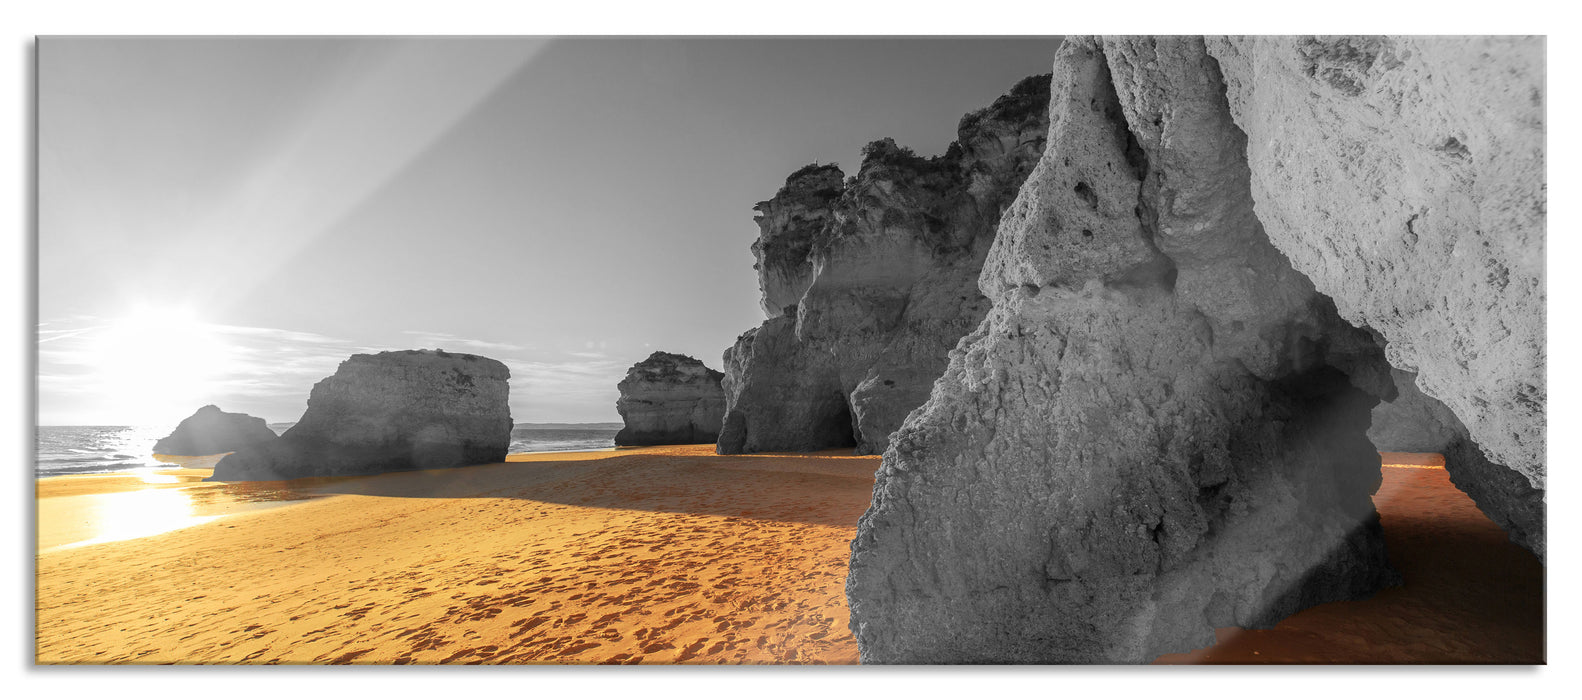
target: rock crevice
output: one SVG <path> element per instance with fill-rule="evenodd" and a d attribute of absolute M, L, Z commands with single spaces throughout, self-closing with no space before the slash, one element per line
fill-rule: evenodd
<path fill-rule="evenodd" d="M 1068 39 L 1056 58 L 1047 150 L 1005 215 L 979 281 L 993 308 L 954 349 L 929 398 L 894 435 L 853 545 L 847 588 L 853 626 L 865 663 L 1137 663 L 1213 644 L 1216 626 L 1265 627 L 1310 604 L 1368 596 L 1393 581 L 1370 496 L 1380 483 L 1379 457 L 1367 434 L 1378 401 L 1416 401 L 1443 444 L 1452 478 L 1517 540 L 1542 553 L 1542 130 L 1541 43 L 1523 40 L 1127 37 Z M 1401 370 L 1420 370 L 1415 382 L 1400 380 Z"/>
<path fill-rule="evenodd" d="M 979 282 L 994 304 L 983 323 L 957 346 L 931 397 L 899 430 L 879 472 L 873 505 L 860 522 L 847 585 L 853 624 L 866 663 L 983 662 L 1092 663 L 1136 662 L 1212 644 L 1215 626 L 1263 627 L 1314 603 L 1366 596 L 1392 581 L 1370 496 L 1379 483 L 1379 458 L 1365 433 L 1388 367 L 1370 335 L 1342 321 L 1332 305 L 1270 245 L 1253 211 L 1243 137 L 1229 115 L 1217 66 L 1196 38 L 1068 39 L 1056 60 L 1048 150 L 1008 211 Z"/>

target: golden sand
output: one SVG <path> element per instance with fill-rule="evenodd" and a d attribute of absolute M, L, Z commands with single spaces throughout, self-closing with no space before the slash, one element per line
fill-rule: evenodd
<path fill-rule="evenodd" d="M 856 663 L 843 588 L 854 525 L 869 502 L 878 458 L 836 454 L 716 456 L 708 445 L 594 452 L 514 455 L 505 464 L 366 477 L 241 484 L 201 483 L 214 459 L 141 475 L 55 477 L 38 480 L 37 661 L 52 663 Z M 1219 630 L 1219 645 L 1159 660 L 1165 663 L 1531 663 L 1543 659 L 1542 566 L 1489 522 L 1428 458 L 1386 455 L 1389 466 L 1377 497 L 1391 558 L 1407 582 L 1366 601 L 1328 604 L 1300 612 L 1268 631 Z M 152 524 L 135 518 L 158 512 Z"/>
<path fill-rule="evenodd" d="M 871 495 L 877 458 L 828 454 L 721 458 L 702 445 L 581 453 L 514 455 L 506 464 L 356 478 L 246 485 L 153 484 L 148 487 L 210 493 L 209 500 L 244 499 L 249 492 L 323 496 L 265 510 L 245 511 L 141 539 L 44 549 L 37 558 L 37 660 L 42 663 L 855 663 L 843 588 L 851 537 Z M 83 476 L 39 479 L 40 539 L 72 515 L 47 508 L 50 500 L 84 494 Z M 104 476 L 96 483 L 128 487 L 132 482 Z"/>

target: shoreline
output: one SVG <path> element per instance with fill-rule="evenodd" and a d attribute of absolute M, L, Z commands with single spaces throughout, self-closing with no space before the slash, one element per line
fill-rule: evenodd
<path fill-rule="evenodd" d="M 229 453 L 203 456 L 152 455 L 158 464 L 140 464 L 118 469 L 107 469 L 103 471 L 67 471 L 56 473 L 39 473 L 36 468 L 33 477 L 35 481 L 49 479 L 79 477 L 136 476 L 150 472 L 163 473 L 167 471 L 185 468 L 204 469 L 212 472 L 213 464 Z M 544 454 L 560 454 L 590 452 L 607 452 L 638 448 L 633 446 L 612 446 L 605 448 L 580 448 L 560 450 L 545 450 L 507 453 L 505 462 L 516 461 L 511 458 L 521 455 Z"/>
<path fill-rule="evenodd" d="M 716 456 L 712 444 L 511 455 L 502 463 L 452 469 L 278 482 L 200 482 L 208 469 L 192 462 L 153 474 L 172 480 L 147 483 L 137 475 L 71 475 L 38 479 L 39 537 L 75 517 L 65 505 L 144 498 L 154 510 L 184 502 L 194 520 L 155 535 L 42 548 L 37 553 L 37 664 L 169 663 L 691 663 L 856 664 L 844 589 L 851 537 L 870 500 L 879 457 L 828 452 Z M 1543 568 L 1473 507 L 1429 456 L 1386 455 L 1385 482 L 1376 496 L 1392 561 L 1407 582 L 1364 601 L 1325 604 L 1299 612 L 1268 631 L 1222 628 L 1216 646 L 1162 657 L 1154 663 L 1543 663 Z M 1500 562 L 1497 575 L 1471 570 L 1468 559 Z"/>

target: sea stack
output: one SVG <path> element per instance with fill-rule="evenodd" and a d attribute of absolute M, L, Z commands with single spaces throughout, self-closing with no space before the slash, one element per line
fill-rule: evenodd
<path fill-rule="evenodd" d="M 852 624 L 865 663 L 1137 663 L 1214 644 L 1216 627 L 1264 628 L 1311 604 L 1369 596 L 1392 581 L 1371 496 L 1380 482 L 1380 460 L 1368 435 L 1374 406 L 1419 388 L 1445 410 L 1438 425 L 1457 441 L 1446 462 L 1482 460 L 1459 473 L 1491 493 L 1477 502 L 1516 539 L 1542 553 L 1543 175 L 1542 41 L 1518 38 L 1069 38 L 1056 55 L 1048 149 L 1003 220 L 978 284 L 993 305 L 983 323 L 950 353 L 948 370 L 893 438 L 853 545 L 847 588 Z M 1394 369 L 1416 373 L 1413 388 Z"/>
<path fill-rule="evenodd" d="M 723 373 L 708 368 L 700 361 L 689 356 L 655 351 L 646 359 L 632 366 L 618 386 L 620 393 L 616 406 L 626 426 L 615 436 L 615 445 L 622 446 L 713 443 L 718 437 L 725 408 L 725 400 L 721 384 Z"/>
<path fill-rule="evenodd" d="M 411 350 L 354 355 L 340 364 L 335 374 L 317 383 L 312 390 L 307 409 L 299 421 L 274 442 L 240 450 L 220 460 L 210 481 L 276 480 L 315 476 L 364 475 L 395 471 L 446 468 L 503 461 L 509 446 L 512 423 L 508 403 L 508 369 L 501 362 L 480 356 L 433 350 Z"/>
<path fill-rule="evenodd" d="M 774 197 L 757 205 L 760 236 L 752 246 L 761 288 L 761 305 L 769 320 L 742 335 L 724 355 L 726 412 L 717 450 L 722 454 L 854 447 L 857 454 L 881 454 L 903 419 L 927 398 L 930 387 L 945 368 L 947 351 L 981 321 L 989 305 L 975 284 L 1001 215 L 1043 151 L 1048 122 L 1049 75 L 1026 78 L 987 108 L 968 114 L 959 121 L 956 139 L 941 156 L 922 157 L 886 138 L 867 145 L 857 174 L 848 179 L 836 164 L 810 165 L 793 173 Z"/>
<path fill-rule="evenodd" d="M 155 454 L 175 456 L 204 456 L 236 451 L 248 447 L 271 442 L 277 439 L 276 433 L 268 427 L 264 419 L 240 413 L 225 412 L 214 405 L 206 405 L 197 410 L 193 415 L 181 421 L 171 434 L 157 441 L 152 449 Z"/>

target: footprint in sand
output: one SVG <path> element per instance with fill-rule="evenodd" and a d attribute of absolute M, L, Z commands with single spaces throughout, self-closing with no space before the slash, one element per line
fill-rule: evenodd
<path fill-rule="evenodd" d="M 707 644 L 708 639 L 704 638 L 693 643 L 682 649 L 681 653 L 677 658 L 678 663 L 687 661 L 697 656 L 698 652 Z"/>
<path fill-rule="evenodd" d="M 570 656 L 576 654 L 602 646 L 602 642 L 585 642 L 562 650 L 561 654 L 565 656 Z"/>
<path fill-rule="evenodd" d="M 354 660 L 375 650 L 370 648 L 349 652 L 327 662 L 331 664 L 349 664 Z"/>

